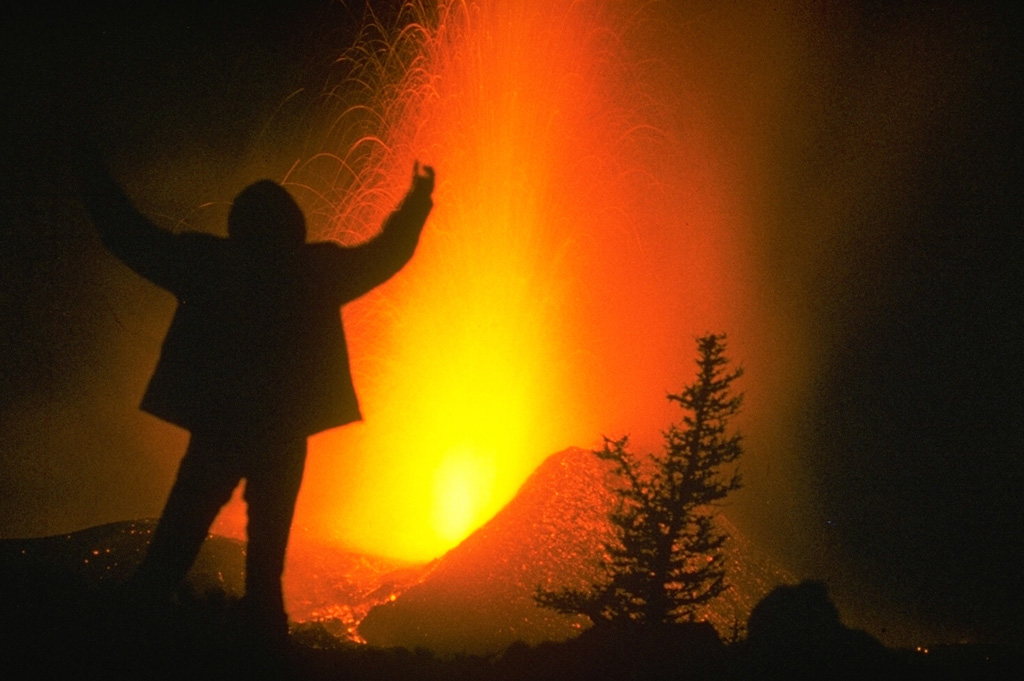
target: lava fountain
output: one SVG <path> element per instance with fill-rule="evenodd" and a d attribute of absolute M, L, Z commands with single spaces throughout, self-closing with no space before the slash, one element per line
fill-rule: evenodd
<path fill-rule="evenodd" d="M 315 151 L 292 168 L 285 182 L 305 204 L 319 237 L 351 243 L 370 237 L 407 187 L 414 158 L 436 167 L 435 207 L 413 261 L 389 283 L 344 310 L 355 379 L 366 421 L 314 437 L 297 522 L 361 550 L 418 560 L 441 555 L 499 510 L 546 455 L 570 445 L 594 445 L 601 435 L 665 426 L 664 393 L 688 373 L 683 361 L 693 336 L 710 328 L 731 328 L 716 263 L 724 256 L 712 184 L 691 161 L 704 155 L 700 140 L 676 144 L 647 85 L 658 64 L 634 52 L 649 17 L 611 2 L 515 2 L 448 0 L 430 8 L 416 2 L 403 5 L 393 26 L 371 16 L 358 42 L 336 63 L 342 76 L 322 94 L 326 122 L 310 141 Z"/>

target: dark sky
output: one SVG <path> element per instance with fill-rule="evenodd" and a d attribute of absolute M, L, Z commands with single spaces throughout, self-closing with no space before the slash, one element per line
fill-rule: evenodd
<path fill-rule="evenodd" d="M 921 12 L 923 25 L 945 14 L 946 21 L 934 21 L 931 36 L 907 34 L 902 51 L 922 53 L 924 87 L 888 93 L 909 101 L 938 92 L 935 102 L 922 101 L 919 129 L 933 128 L 933 136 L 916 149 L 904 174 L 892 176 L 894 202 L 884 210 L 860 219 L 861 238 L 879 238 L 878 248 L 864 250 L 855 266 L 839 277 L 821 277 L 818 325 L 831 341 L 831 359 L 819 367 L 807 413 L 805 459 L 813 475 L 829 531 L 845 555 L 865 568 L 871 582 L 905 597 L 909 607 L 1020 640 L 1022 520 L 1021 488 L 1024 409 L 1021 402 L 1024 235 L 1021 231 L 1022 203 L 1018 177 L 1022 159 L 1020 50 L 1012 43 L 1020 27 L 1000 17 L 940 4 L 925 10 L 884 10 L 865 20 L 868 35 Z M 912 145 L 916 131 L 909 129 L 904 144 Z M 866 131 L 864 145 L 877 144 Z M 870 46 L 860 58 L 871 59 Z"/>
<path fill-rule="evenodd" d="M 757 143 L 755 171 L 766 175 L 755 209 L 763 213 L 765 235 L 755 243 L 766 275 L 781 288 L 800 289 L 801 315 L 819 347 L 803 403 L 795 407 L 795 458 L 812 495 L 806 521 L 787 522 L 771 514 L 746 523 L 770 543 L 776 535 L 796 574 L 853 575 L 901 610 L 957 632 L 1021 640 L 1021 576 L 1024 415 L 1021 364 L 1024 244 L 1020 187 L 1022 100 L 1018 25 L 997 12 L 981 13 L 956 4 L 894 6 L 875 2 L 839 12 L 811 3 L 790 6 L 792 24 L 807 23 L 805 60 L 771 131 L 744 135 L 744 94 L 759 91 L 754 83 L 722 87 L 712 99 L 738 144 Z M 115 384 L 99 395 L 122 404 L 142 387 L 104 379 L 154 360 L 118 346 L 114 308 L 145 318 L 167 314 L 167 304 L 108 261 L 68 188 L 67 148 L 86 131 L 107 148 L 111 163 L 146 210 L 148 201 L 172 215 L 186 214 L 197 198 L 228 201 L 238 188 L 236 165 L 280 175 L 282 160 L 257 154 L 265 123 L 298 88 L 319 88 L 324 60 L 350 43 L 363 7 L 307 1 L 266 10 L 263 3 L 220 3 L 216 9 L 169 6 L 59 10 L 38 5 L 3 10 L 3 179 L 0 202 L 0 536 L 23 536 L 73 529 L 147 510 L 155 514 L 182 439 L 161 444 L 171 455 L 147 474 L 118 465 L 125 451 L 138 455 L 152 435 L 111 428 L 117 410 L 79 404 L 84 385 Z M 809 248 L 805 237 L 820 226 L 829 238 Z M 708 80 L 742 78 L 744 72 L 709 73 Z M 164 175 L 135 173 L 155 167 L 174 169 Z"/>

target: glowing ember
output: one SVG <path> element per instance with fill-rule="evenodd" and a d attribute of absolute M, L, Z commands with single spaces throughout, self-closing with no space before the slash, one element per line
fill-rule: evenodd
<path fill-rule="evenodd" d="M 583 588 L 603 578 L 596 562 L 610 530 L 606 517 L 614 502 L 609 490 L 609 466 L 588 451 L 570 449 L 550 456 L 527 480 L 516 496 L 493 518 L 445 556 L 417 583 L 409 582 L 393 602 L 369 611 L 358 630 L 372 645 L 413 647 L 420 645 L 445 654 L 464 652 L 489 654 L 503 649 L 517 640 L 533 644 L 546 640 L 562 640 L 591 625 L 587 618 L 566 616 L 538 607 L 532 597 L 538 585 Z M 731 537 L 725 548 L 729 588 L 722 596 L 701 608 L 697 619 L 710 621 L 725 638 L 735 633 L 733 628 L 745 622 L 753 606 L 778 583 L 791 583 L 795 580 L 752 546 L 724 518 L 717 519 Z"/>
<path fill-rule="evenodd" d="M 596 442 L 601 434 L 663 427 L 663 394 L 675 381 L 666 373 L 693 334 L 684 322 L 702 324 L 728 292 L 715 285 L 711 254 L 720 255 L 712 217 L 697 206 L 715 204 L 704 188 L 680 187 L 676 174 L 686 163 L 653 122 L 658 113 L 624 37 L 641 19 L 613 3 L 480 2 L 441 2 L 435 11 L 406 3 L 395 31 L 370 21 L 356 45 L 338 61 L 345 79 L 325 94 L 325 102 L 343 102 L 313 144 L 317 151 L 295 166 L 286 181 L 306 205 L 312 225 L 328 225 L 318 236 L 352 243 L 372 234 L 408 184 L 413 158 L 433 164 L 438 172 L 435 206 L 414 261 L 390 283 L 345 310 L 353 368 L 366 422 L 314 437 L 297 520 L 360 550 L 418 560 L 439 556 L 496 513 L 548 452 Z M 686 229 L 703 234 L 677 254 L 689 267 L 658 271 L 647 248 L 670 248 L 685 219 Z"/>

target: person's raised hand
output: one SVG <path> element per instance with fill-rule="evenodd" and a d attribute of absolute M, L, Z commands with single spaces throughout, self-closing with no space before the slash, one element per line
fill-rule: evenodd
<path fill-rule="evenodd" d="M 414 163 L 412 183 L 412 191 L 419 193 L 424 193 L 429 196 L 433 192 L 435 181 L 435 173 L 433 167 L 428 165 L 422 167 L 422 173 L 420 164 L 417 159 Z"/>

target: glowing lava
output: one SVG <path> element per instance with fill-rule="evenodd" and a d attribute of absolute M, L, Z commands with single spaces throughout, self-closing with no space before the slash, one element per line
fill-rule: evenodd
<path fill-rule="evenodd" d="M 657 235 L 687 229 L 717 234 L 699 205 L 715 204 L 693 186 L 666 186 L 662 176 L 685 165 L 654 120 L 658 110 L 645 90 L 643 71 L 614 27 L 640 21 L 615 3 L 475 2 L 452 0 L 432 10 L 406 3 L 393 31 L 371 20 L 357 44 L 338 61 L 345 77 L 324 95 L 331 118 L 311 155 L 285 179 L 325 237 L 350 243 L 371 236 L 407 186 L 414 157 L 437 167 L 435 206 L 415 258 L 394 280 L 345 309 L 354 374 L 366 422 L 314 437 L 296 523 L 317 527 L 357 549 L 411 559 L 439 556 L 496 513 L 546 455 L 567 446 L 595 444 L 601 433 L 664 427 L 663 394 L 676 380 L 666 372 L 696 332 L 683 324 L 720 305 L 710 269 L 722 245 L 705 236 L 678 252 L 657 253 L 691 264 L 658 271 L 649 249 L 678 249 Z M 676 208 L 684 200 L 689 205 L 684 219 Z"/>

